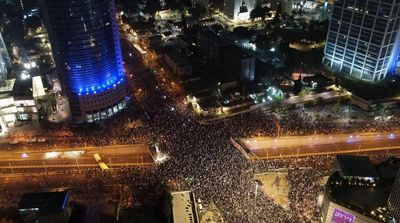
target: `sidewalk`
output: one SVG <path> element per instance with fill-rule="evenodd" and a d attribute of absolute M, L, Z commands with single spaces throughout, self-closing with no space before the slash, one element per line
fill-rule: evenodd
<path fill-rule="evenodd" d="M 41 128 L 38 122 L 34 121 L 24 123 L 20 126 L 8 127 L 7 131 L 3 133 L 0 134 L 0 147 L 1 145 L 2 144 L 8 144 L 14 140 L 19 138 L 26 141 L 29 138 L 36 137 L 39 132 Z"/>
<path fill-rule="evenodd" d="M 325 92 L 317 94 L 313 94 L 304 96 L 299 96 L 282 100 L 279 106 L 288 108 L 294 105 L 303 105 L 307 102 L 317 100 L 319 97 L 323 100 L 328 100 L 335 99 L 343 97 L 348 96 L 347 92 L 340 93 L 340 91 L 333 91 L 329 92 Z M 221 115 L 199 118 L 198 122 L 201 124 L 210 124 L 216 121 L 235 116 L 253 111 L 261 108 L 265 110 L 269 110 L 273 108 L 273 107 L 269 105 L 273 105 L 277 103 L 276 102 L 271 102 L 267 101 L 267 102 L 251 105 L 249 108 L 245 107 L 234 112 L 225 113 Z"/>

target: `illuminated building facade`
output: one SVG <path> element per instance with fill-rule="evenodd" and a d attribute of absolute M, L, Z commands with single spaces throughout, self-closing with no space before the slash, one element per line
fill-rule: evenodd
<path fill-rule="evenodd" d="M 106 119 L 125 107 L 126 105 L 126 90 L 121 53 L 114 1 L 104 0 L 81 0 L 77 1 L 63 0 L 40 0 L 41 8 L 45 23 L 47 27 L 59 77 L 62 84 L 62 87 L 68 98 L 73 119 L 79 122 L 93 122 Z"/>
<path fill-rule="evenodd" d="M 399 171 L 395 180 L 389 199 L 389 209 L 393 216 L 396 221 L 396 222 L 400 222 L 400 171 Z"/>
<path fill-rule="evenodd" d="M 233 20 L 246 20 L 250 18 L 250 13 L 256 6 L 257 1 L 255 0 L 224 0 L 224 15 L 230 19 Z"/>
<path fill-rule="evenodd" d="M 400 169 L 400 159 L 395 158 L 391 158 L 381 163 L 374 165 L 368 157 L 344 155 L 337 155 L 337 170 L 328 178 L 320 204 L 321 206 L 322 222 L 327 223 L 379 223 L 381 222 L 386 223 L 399 222 L 394 220 L 399 213 L 398 188 L 399 184 L 395 179 Z"/>
<path fill-rule="evenodd" d="M 326 67 L 357 79 L 372 82 L 380 81 L 390 74 L 394 73 L 399 54 L 399 46 L 400 4 L 400 0 L 336 0 L 334 4 L 329 28 L 326 43 L 323 62 Z"/>
<path fill-rule="evenodd" d="M 69 199 L 70 194 L 66 191 L 59 192 L 50 192 L 28 193 L 24 193 L 18 205 L 18 212 L 22 222 L 27 223 L 37 222 L 40 223 L 66 223 L 70 221 L 71 211 L 71 207 Z"/>
<path fill-rule="evenodd" d="M 0 35 L 0 85 L 4 85 L 7 78 L 7 75 L 8 69 L 11 69 L 11 60 L 9 55 L 5 44 L 1 32 Z"/>

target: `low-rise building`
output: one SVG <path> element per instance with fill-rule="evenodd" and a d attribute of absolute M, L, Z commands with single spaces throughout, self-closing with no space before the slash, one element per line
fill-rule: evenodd
<path fill-rule="evenodd" d="M 181 191 L 177 192 L 173 192 L 171 193 L 173 200 L 172 198 L 173 212 L 173 222 L 176 223 L 196 223 L 200 222 L 199 219 L 198 214 L 195 197 L 192 191 Z"/>
<path fill-rule="evenodd" d="M 45 91 L 46 89 L 43 84 L 42 78 L 39 76 L 35 76 L 24 79 L 20 78 L 14 79 L 10 79 L 6 80 L 4 85 L 0 87 L 0 118 L 1 132 L 7 132 L 6 130 L 10 127 L 14 127 L 18 121 L 23 121 L 38 120 L 38 109 L 42 106 L 41 101 L 46 101 L 46 97 L 47 95 Z"/>
<path fill-rule="evenodd" d="M 369 157 L 363 156 L 338 155 L 337 155 L 337 164 L 339 171 L 340 176 L 345 179 L 352 180 L 352 179 L 359 180 L 374 182 L 379 180 L 379 176 L 374 166 L 370 160 Z M 348 139 L 348 142 L 357 141 L 357 136 L 353 136 Z"/>
<path fill-rule="evenodd" d="M 165 52 L 164 57 L 164 61 L 169 68 L 170 68 L 173 73 L 179 77 L 181 77 L 189 75 L 192 73 L 192 67 L 190 63 L 182 56 L 176 52 L 174 51 L 169 51 L 169 50 Z"/>

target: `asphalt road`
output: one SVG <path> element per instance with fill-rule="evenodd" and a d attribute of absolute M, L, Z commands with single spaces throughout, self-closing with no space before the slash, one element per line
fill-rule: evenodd
<path fill-rule="evenodd" d="M 282 101 L 282 104 L 288 105 L 293 104 L 299 104 L 304 103 L 308 101 L 312 101 L 317 99 L 318 98 L 324 99 L 325 100 L 342 97 L 343 96 L 348 95 L 348 93 L 346 92 L 341 93 L 338 91 L 329 91 L 331 92 L 326 92 L 315 94 L 309 94 L 305 96 L 298 96 L 286 99 Z"/>
<path fill-rule="evenodd" d="M 386 151 L 392 153 L 400 152 L 400 130 L 399 132 L 387 133 L 366 133 L 323 135 L 297 136 L 291 136 L 276 138 L 266 137 L 244 138 L 238 140 L 239 143 L 248 157 L 248 158 L 263 159 L 297 157 L 317 155 L 327 155 L 342 154 L 361 153 L 381 151 Z"/>
<path fill-rule="evenodd" d="M 40 151 L 33 151 L 27 148 L 17 150 L 3 151 L 0 154 L 0 173 L 16 173 L 21 172 L 25 173 L 30 172 L 35 173 L 55 171 L 55 170 L 59 171 L 63 169 L 74 168 L 80 169 L 89 167 L 91 168 L 99 167 L 93 156 L 96 152 L 101 156 L 102 160 L 111 168 L 116 168 L 122 166 L 127 166 L 140 165 L 144 166 L 149 165 L 154 165 L 154 159 L 149 149 L 143 144 L 137 144 L 133 145 L 120 145 L 104 147 L 91 147 L 69 148 L 43 149 Z"/>

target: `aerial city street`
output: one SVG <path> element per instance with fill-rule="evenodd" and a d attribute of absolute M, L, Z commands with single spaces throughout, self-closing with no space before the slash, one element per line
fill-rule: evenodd
<path fill-rule="evenodd" d="M 356 223 L 400 222 L 400 0 L 70 0 L 0 0 L 0 223 L 130 223 L 303 223 Z"/>

